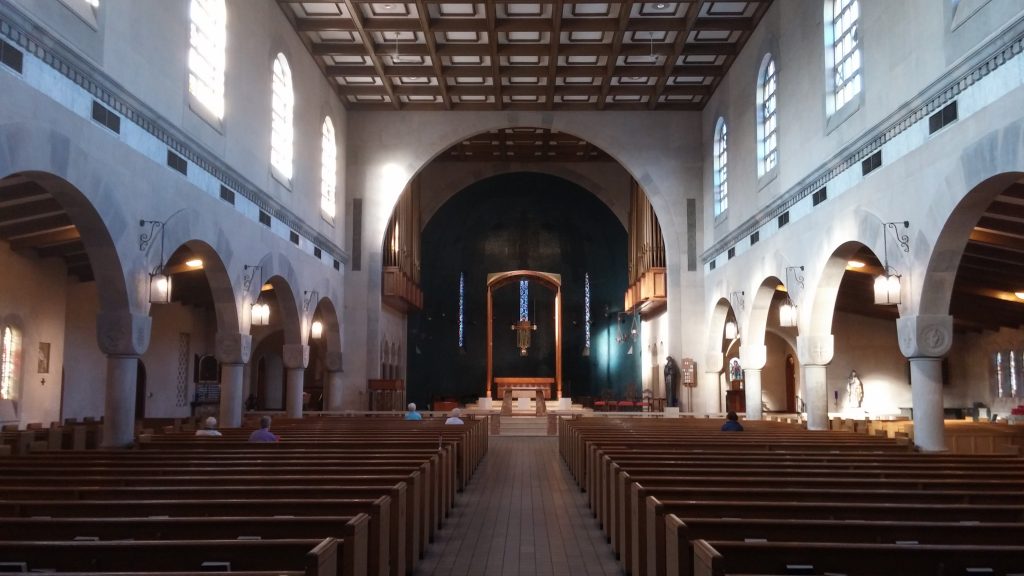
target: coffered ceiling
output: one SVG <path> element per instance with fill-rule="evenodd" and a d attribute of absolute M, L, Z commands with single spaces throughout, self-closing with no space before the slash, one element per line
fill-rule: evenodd
<path fill-rule="evenodd" d="M 701 110 L 772 1 L 594 2 L 498 0 L 483 2 L 441 2 L 421 0 L 410 2 L 277 0 L 347 109 L 395 110 Z"/>

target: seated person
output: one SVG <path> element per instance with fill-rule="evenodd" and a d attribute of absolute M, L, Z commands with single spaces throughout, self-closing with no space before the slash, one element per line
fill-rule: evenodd
<path fill-rule="evenodd" d="M 270 416 L 263 415 L 260 419 L 260 428 L 252 433 L 249 438 L 248 442 L 274 442 L 279 441 L 279 437 L 271 432 L 269 430 L 272 420 Z"/>
<path fill-rule="evenodd" d="M 404 416 L 404 420 L 414 420 L 418 421 L 423 419 L 421 414 L 417 411 L 417 407 L 415 403 L 409 403 L 407 406 L 407 411 Z"/>
<path fill-rule="evenodd" d="M 465 423 L 460 417 L 462 411 L 458 408 L 454 408 L 445 422 L 446 425 L 461 425 Z"/>
<path fill-rule="evenodd" d="M 736 413 L 732 411 L 728 412 L 726 418 L 726 422 L 721 426 L 721 431 L 736 432 L 743 431 L 743 427 L 738 421 L 738 417 Z"/>
<path fill-rule="evenodd" d="M 219 437 L 223 435 L 216 429 L 218 423 L 216 418 L 212 416 L 209 417 L 204 420 L 204 427 L 195 431 L 195 436 Z"/>

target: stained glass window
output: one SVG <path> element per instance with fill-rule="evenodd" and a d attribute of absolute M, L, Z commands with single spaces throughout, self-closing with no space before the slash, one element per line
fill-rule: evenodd
<path fill-rule="evenodd" d="M 519 286 L 519 320 L 529 320 L 528 302 L 529 292 L 529 285 L 528 280 L 522 279 Z"/>
<path fill-rule="evenodd" d="M 464 284 L 464 273 L 460 273 L 458 291 L 458 346 L 463 349 L 464 346 Z"/>
<path fill-rule="evenodd" d="M 591 293 L 589 277 L 589 273 L 585 273 L 584 294 L 584 328 L 585 348 L 588 349 L 591 347 L 590 309 L 591 303 Z"/>

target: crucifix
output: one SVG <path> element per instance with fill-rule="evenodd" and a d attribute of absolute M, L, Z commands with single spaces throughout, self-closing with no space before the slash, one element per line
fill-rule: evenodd
<path fill-rule="evenodd" d="M 510 327 L 517 332 L 517 346 L 519 349 L 520 356 L 525 357 L 531 342 L 531 332 L 537 330 L 537 325 L 532 323 L 529 319 L 522 319 Z"/>

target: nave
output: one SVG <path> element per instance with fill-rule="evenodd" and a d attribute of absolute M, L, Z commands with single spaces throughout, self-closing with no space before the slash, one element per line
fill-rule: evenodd
<path fill-rule="evenodd" d="M 473 480 L 459 498 L 444 528 L 440 530 L 415 572 L 416 576 L 523 575 L 622 575 L 611 549 L 586 503 L 586 497 L 577 487 L 559 455 L 556 438 L 522 438 L 497 436 L 490 439 L 488 455 L 477 470 Z"/>

